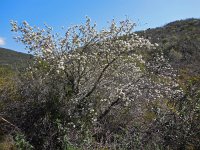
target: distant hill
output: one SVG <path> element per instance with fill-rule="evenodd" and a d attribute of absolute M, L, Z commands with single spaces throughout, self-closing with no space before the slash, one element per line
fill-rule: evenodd
<path fill-rule="evenodd" d="M 158 49 L 163 50 L 165 57 L 169 59 L 170 62 L 173 66 L 181 71 L 185 71 L 190 75 L 199 75 L 200 73 L 200 19 L 196 19 L 190 18 L 192 19 L 181 20 L 169 23 L 162 27 L 160 27 L 152 29 L 148 29 L 144 31 L 140 31 L 136 33 L 147 38 L 153 43 L 158 43 L 160 48 Z"/>
<path fill-rule="evenodd" d="M 31 60 L 32 56 L 32 55 L 19 52 L 18 52 L 11 50 L 3 48 L 0 48 L 0 66 L 8 66 L 14 68 L 23 66 L 27 65 L 27 62 Z"/>

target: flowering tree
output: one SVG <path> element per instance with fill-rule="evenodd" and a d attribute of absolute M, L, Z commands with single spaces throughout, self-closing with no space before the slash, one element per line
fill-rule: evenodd
<path fill-rule="evenodd" d="M 17 22 L 12 21 L 12 31 L 18 33 L 16 40 L 22 42 L 30 51 L 34 56 L 34 63 L 28 70 L 27 75 L 19 82 L 21 93 L 21 99 L 31 104 L 40 103 L 40 106 L 45 105 L 42 109 L 46 111 L 42 113 L 43 122 L 48 118 L 62 120 L 62 124 L 69 128 L 74 128 L 81 131 L 102 124 L 104 119 L 115 112 L 125 108 L 129 109 L 132 114 L 143 115 L 143 104 L 158 100 L 171 99 L 181 96 L 182 91 L 178 89 L 178 85 L 176 81 L 176 73 L 167 62 L 162 55 L 156 54 L 152 59 L 148 61 L 148 56 L 145 57 L 143 54 L 156 49 L 157 44 L 153 44 L 148 40 L 132 32 L 135 24 L 128 20 L 122 21 L 118 24 L 113 20 L 108 28 L 100 31 L 96 29 L 96 24 L 92 24 L 89 18 L 87 17 L 85 25 L 79 25 L 71 27 L 66 31 L 65 36 L 62 37 L 57 34 L 53 34 L 53 29 L 47 26 L 45 30 L 30 26 L 26 21 L 22 25 L 18 25 Z M 33 123 L 38 122 L 35 120 L 29 122 Z"/>

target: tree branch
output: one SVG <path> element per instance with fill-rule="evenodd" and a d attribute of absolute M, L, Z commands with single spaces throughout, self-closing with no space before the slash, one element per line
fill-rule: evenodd
<path fill-rule="evenodd" d="M 109 107 L 97 118 L 97 121 L 99 121 L 103 119 L 111 110 L 113 106 L 117 105 L 119 102 L 120 98 L 117 98 L 117 100 L 113 101 Z"/>
<path fill-rule="evenodd" d="M 105 66 L 97 79 L 93 87 L 81 100 L 83 100 L 91 95 L 96 88 L 99 82 L 107 68 L 115 61 L 116 61 L 117 58 L 115 58 Z"/>

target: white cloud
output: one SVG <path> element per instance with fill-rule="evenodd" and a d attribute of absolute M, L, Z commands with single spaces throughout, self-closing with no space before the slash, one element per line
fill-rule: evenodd
<path fill-rule="evenodd" d="M 5 39 L 1 37 L 0 38 L 0 46 L 6 45 L 5 44 Z"/>

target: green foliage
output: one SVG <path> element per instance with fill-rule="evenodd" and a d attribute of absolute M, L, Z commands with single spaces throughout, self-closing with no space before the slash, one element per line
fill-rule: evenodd
<path fill-rule="evenodd" d="M 18 150 L 32 150 L 33 148 L 32 144 L 31 146 L 29 142 L 27 142 L 24 135 L 19 133 L 19 134 L 16 135 L 15 140 L 15 145 L 17 149 Z"/>
<path fill-rule="evenodd" d="M 61 146 L 61 149 L 66 150 L 78 150 L 78 148 L 76 148 L 71 142 L 70 144 L 70 140 L 68 138 L 68 132 L 71 132 L 67 130 L 69 130 L 69 129 L 62 125 L 62 124 L 61 120 L 57 119 L 55 123 L 56 123 L 59 136 L 58 135 L 58 139 L 57 139 Z"/>

